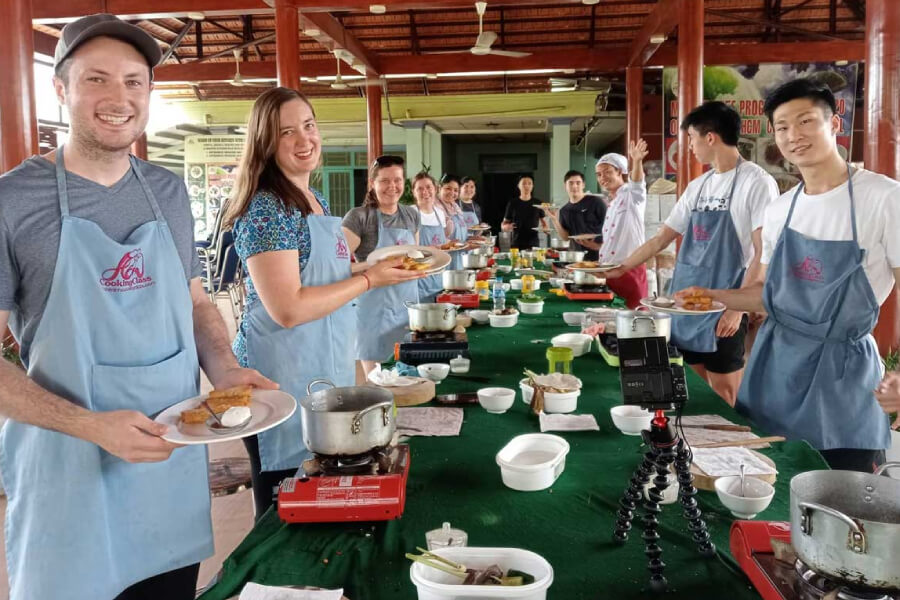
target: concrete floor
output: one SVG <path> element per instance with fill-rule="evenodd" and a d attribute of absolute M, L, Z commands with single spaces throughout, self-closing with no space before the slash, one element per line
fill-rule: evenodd
<path fill-rule="evenodd" d="M 212 499 L 212 517 L 215 545 L 215 555 L 202 562 L 198 579 L 198 588 L 203 588 L 216 575 L 225 559 L 243 539 L 253 526 L 253 501 L 251 489 L 231 495 Z M 247 457 L 243 444 L 240 440 L 209 445 L 211 459 L 230 457 Z M 4 528 L 0 527 L 0 544 L 4 550 L 0 555 L 0 599 L 8 600 L 9 592 L 6 565 Z M 219 307 L 231 335 L 234 335 L 234 323 L 227 301 L 220 301 Z M 7 501 L 5 496 L 0 496 L 0 511 L 5 515 Z M 204 392 L 212 388 L 204 376 L 201 387 Z"/>

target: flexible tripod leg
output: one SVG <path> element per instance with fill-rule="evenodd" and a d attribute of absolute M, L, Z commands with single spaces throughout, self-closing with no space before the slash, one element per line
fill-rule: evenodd
<path fill-rule="evenodd" d="M 632 527 L 632 522 L 635 510 L 642 497 L 642 492 L 645 484 L 649 482 L 655 467 L 657 450 L 651 445 L 643 456 L 642 462 L 633 473 L 628 487 L 619 502 L 620 507 L 617 512 L 616 526 L 613 537 L 617 543 L 624 544 Z"/>
<path fill-rule="evenodd" d="M 663 592 L 667 586 L 667 581 L 663 574 L 665 563 L 661 560 L 662 549 L 659 545 L 660 536 L 657 530 L 659 523 L 658 518 L 662 511 L 660 504 L 665 490 L 669 485 L 668 479 L 669 467 L 676 459 L 676 454 L 673 446 L 656 447 L 656 460 L 654 465 L 657 476 L 653 479 L 654 486 L 650 488 L 648 495 L 649 499 L 644 501 L 645 513 L 643 518 L 644 530 L 642 537 L 645 543 L 645 555 L 649 558 L 648 567 L 651 574 L 650 579 L 650 587 L 654 592 Z"/>
<path fill-rule="evenodd" d="M 707 526 L 702 516 L 696 500 L 697 489 L 693 485 L 693 476 L 690 470 L 690 457 L 683 440 L 679 439 L 675 456 L 675 468 L 680 488 L 679 495 L 683 510 L 683 516 L 689 523 L 689 529 L 700 553 L 707 558 L 715 555 L 715 546 L 711 541 Z"/>

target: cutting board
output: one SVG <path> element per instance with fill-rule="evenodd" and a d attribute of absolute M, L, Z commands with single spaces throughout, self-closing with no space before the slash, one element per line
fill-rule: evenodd
<path fill-rule="evenodd" d="M 693 485 L 699 489 L 711 491 L 715 491 L 714 483 L 718 476 L 712 476 L 708 475 L 695 465 L 691 463 L 691 472 L 694 477 Z M 747 475 L 747 477 L 754 477 L 766 482 L 774 485 L 776 478 L 776 473 L 764 475 Z M 770 458 L 754 450 L 750 450 L 756 457 L 772 467 L 774 469 L 776 465 Z"/>
<path fill-rule="evenodd" d="M 393 394 L 396 406 L 400 407 L 421 405 L 434 398 L 436 389 L 434 381 L 419 377 L 414 377 L 417 383 L 406 386 L 375 386 L 371 383 L 365 384 L 374 387 L 380 387 L 389 391 Z"/>

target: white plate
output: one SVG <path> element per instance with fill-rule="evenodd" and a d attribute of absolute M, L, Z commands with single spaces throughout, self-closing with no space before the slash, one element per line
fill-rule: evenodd
<path fill-rule="evenodd" d="M 577 267 L 572 265 L 576 263 L 572 263 L 565 266 L 566 269 L 574 271 L 580 271 L 588 273 L 600 273 L 612 270 L 621 267 L 621 264 L 601 264 L 596 267 Z"/>
<path fill-rule="evenodd" d="M 391 383 L 386 385 L 380 384 L 375 383 L 370 380 L 367 381 L 379 387 L 403 387 L 420 384 L 425 382 L 425 379 L 421 378 L 405 376 L 399 376 L 395 381 Z"/>
<path fill-rule="evenodd" d="M 490 225 L 484 224 L 477 224 L 479 225 L 474 225 L 468 226 L 468 230 L 480 230 L 478 231 L 490 230 Z"/>
<path fill-rule="evenodd" d="M 595 238 L 600 236 L 602 234 L 596 233 L 598 234 L 588 233 L 581 234 L 569 235 L 569 239 L 578 240 L 591 240 Z"/>
<path fill-rule="evenodd" d="M 677 305 L 672 307 L 662 307 L 652 304 L 653 298 L 645 298 L 640 301 L 641 305 L 646 306 L 656 311 L 674 314 L 685 315 L 693 315 L 698 316 L 719 313 L 725 311 L 726 307 L 723 303 L 716 301 L 712 301 L 712 309 L 707 311 L 689 310 L 683 308 Z"/>
<path fill-rule="evenodd" d="M 460 242 L 462 245 L 458 247 L 448 248 L 450 249 L 442 248 L 435 248 L 443 252 L 457 252 L 469 249 L 471 249 L 468 244 L 464 242 Z"/>
<path fill-rule="evenodd" d="M 431 260 L 426 269 L 414 272 L 425 274 L 432 274 L 440 271 L 447 267 L 451 261 L 451 256 L 447 252 L 426 246 L 406 245 L 399 245 L 397 246 L 389 246 L 376 249 L 369 254 L 366 260 L 367 264 L 373 265 L 378 262 L 393 257 L 405 257 L 411 250 L 418 250 L 423 253 L 426 257 L 430 256 Z"/>
<path fill-rule="evenodd" d="M 532 229 L 535 231 L 547 234 L 551 233 L 551 231 L 549 228 L 533 227 Z"/>
<path fill-rule="evenodd" d="M 247 426 L 231 434 L 212 433 L 205 424 L 183 425 L 179 423 L 181 411 L 196 408 L 205 395 L 184 400 L 162 411 L 154 420 L 159 423 L 169 426 L 169 431 L 161 437 L 170 442 L 184 445 L 207 444 L 239 439 L 273 428 L 290 418 L 297 408 L 297 401 L 288 393 L 278 390 L 266 390 L 254 389 L 251 394 L 251 420 Z"/>

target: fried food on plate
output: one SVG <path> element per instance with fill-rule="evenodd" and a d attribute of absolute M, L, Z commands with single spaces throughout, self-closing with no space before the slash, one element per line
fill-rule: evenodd
<path fill-rule="evenodd" d="M 599 263 L 594 261 L 582 261 L 570 264 L 569 267 L 576 268 L 597 268 L 599 265 Z"/>
<path fill-rule="evenodd" d="M 708 296 L 705 296 L 696 291 L 690 296 L 686 296 L 683 300 L 682 307 L 687 310 L 700 311 L 708 311 L 712 309 L 712 298 Z"/>
<path fill-rule="evenodd" d="M 247 385 L 210 391 L 206 399 L 207 403 L 214 413 L 220 414 L 232 407 L 243 406 L 250 407 L 252 387 Z M 199 403 L 196 407 L 181 412 L 181 422 L 185 424 L 198 424 L 205 423 L 210 416 L 209 411 Z"/>

